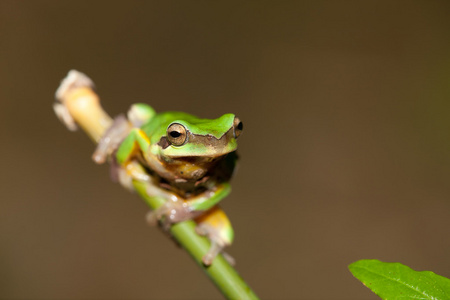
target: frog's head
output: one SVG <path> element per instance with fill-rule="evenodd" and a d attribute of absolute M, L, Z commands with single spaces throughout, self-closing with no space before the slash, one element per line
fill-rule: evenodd
<path fill-rule="evenodd" d="M 194 117 L 174 120 L 168 124 L 165 134 L 161 136 L 158 145 L 160 148 L 160 155 L 173 159 L 184 157 L 199 157 L 212 158 L 219 157 L 236 150 L 237 146 L 236 140 L 240 135 L 243 129 L 243 123 L 233 114 L 226 114 L 216 119 L 201 119 Z"/>

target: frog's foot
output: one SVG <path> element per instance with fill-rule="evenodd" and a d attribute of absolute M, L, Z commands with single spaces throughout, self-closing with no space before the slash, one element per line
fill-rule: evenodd
<path fill-rule="evenodd" d="M 149 212 L 146 217 L 147 221 L 150 225 L 156 225 L 160 221 L 164 230 L 169 230 L 172 224 L 192 219 L 199 216 L 203 212 L 197 211 L 192 211 L 189 207 L 184 201 L 180 200 L 175 201 L 169 200 L 161 206 L 155 210 Z"/>
<path fill-rule="evenodd" d="M 202 261 L 206 266 L 210 265 L 218 254 L 222 253 L 223 257 L 227 260 L 230 265 L 235 265 L 235 259 L 230 255 L 222 251 L 224 248 L 229 245 L 228 242 L 223 239 L 220 234 L 216 229 L 202 223 L 196 227 L 196 231 L 199 235 L 206 236 L 210 240 L 211 244 L 210 248 L 207 253 L 203 256 Z"/>
<path fill-rule="evenodd" d="M 127 119 L 122 115 L 120 115 L 115 118 L 113 123 L 106 131 L 100 140 L 96 149 L 92 156 L 93 159 L 96 163 L 101 164 L 105 162 L 108 156 L 109 156 L 115 151 L 116 151 L 120 144 L 123 140 L 129 133 L 131 129 L 131 126 Z"/>
<path fill-rule="evenodd" d="M 153 108 L 146 104 L 140 103 L 132 105 L 127 114 L 128 120 L 132 123 L 134 127 L 140 127 L 149 121 L 156 113 Z"/>
<path fill-rule="evenodd" d="M 73 131 L 77 130 L 77 126 L 75 121 L 69 111 L 66 105 L 65 100 L 66 96 L 69 92 L 78 88 L 85 88 L 83 87 L 93 88 L 94 85 L 91 79 L 84 74 L 75 70 L 71 70 L 68 74 L 62 81 L 60 85 L 55 94 L 56 102 L 53 107 L 56 114 L 62 123 L 66 125 L 69 130 Z"/>

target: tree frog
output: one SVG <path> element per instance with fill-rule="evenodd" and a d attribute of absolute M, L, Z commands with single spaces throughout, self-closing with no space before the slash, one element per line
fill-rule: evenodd
<path fill-rule="evenodd" d="M 230 191 L 230 182 L 237 159 L 237 138 L 242 134 L 243 124 L 234 114 L 225 114 L 216 119 L 202 119 L 184 112 L 170 112 L 156 113 L 153 108 L 145 104 L 134 104 L 128 112 L 128 118 L 118 117 L 100 141 L 93 159 L 101 163 L 110 153 L 114 157 L 115 173 L 122 184 L 129 187 L 133 179 L 147 182 L 147 192 L 149 196 L 165 198 L 165 204 L 148 214 L 147 219 L 152 225 L 159 221 L 167 228 L 174 223 L 194 218 L 197 223 L 197 232 L 208 237 L 211 242 L 211 248 L 203 258 L 204 264 L 209 265 L 221 250 L 232 243 L 234 233 L 227 216 L 217 205 Z M 134 175 L 133 164 L 137 161 L 145 167 L 147 176 Z"/>

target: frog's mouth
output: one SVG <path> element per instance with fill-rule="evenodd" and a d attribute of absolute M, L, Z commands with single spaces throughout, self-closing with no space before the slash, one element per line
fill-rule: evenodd
<path fill-rule="evenodd" d="M 189 164 L 203 165 L 204 164 L 213 164 L 219 161 L 225 157 L 228 153 L 225 154 L 217 156 L 185 156 L 172 158 L 175 160 L 179 162 L 183 162 Z"/>

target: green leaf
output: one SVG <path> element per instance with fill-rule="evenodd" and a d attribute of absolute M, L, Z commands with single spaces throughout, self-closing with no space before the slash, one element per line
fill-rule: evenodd
<path fill-rule="evenodd" d="M 361 260 L 349 265 L 349 269 L 355 277 L 361 281 L 366 286 L 383 299 L 425 299 L 450 300 L 450 279 L 441 276 L 429 271 L 425 271 L 419 272 L 399 263 L 387 263 L 376 260 Z"/>

